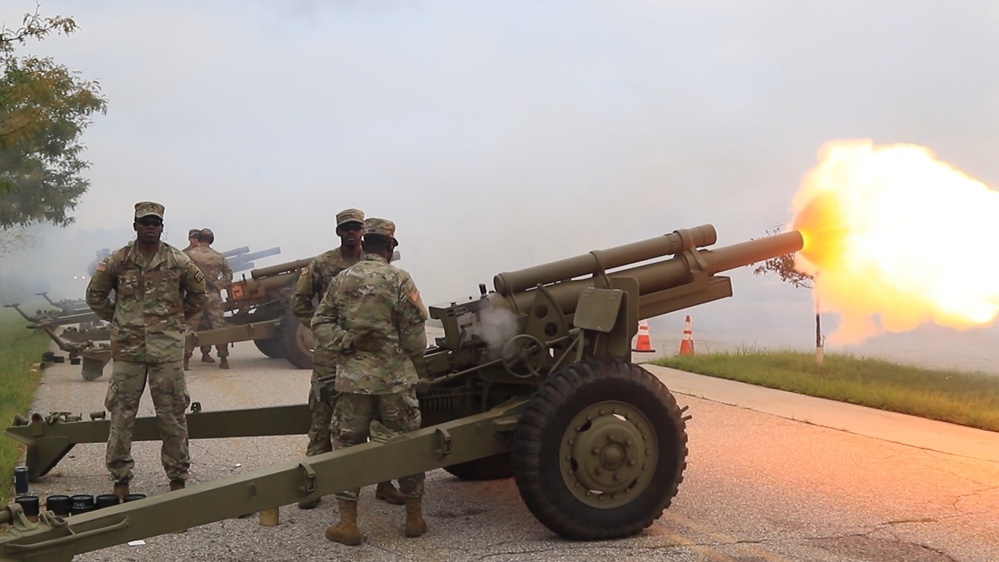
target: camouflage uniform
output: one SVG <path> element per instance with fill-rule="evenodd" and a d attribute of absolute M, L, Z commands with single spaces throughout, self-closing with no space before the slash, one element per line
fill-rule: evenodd
<path fill-rule="evenodd" d="M 317 350 L 336 358 L 337 375 L 335 389 L 341 393 L 336 401 L 334 414 L 338 422 L 337 446 L 349 447 L 367 442 L 371 422 L 379 417 L 384 427 L 393 432 L 408 432 L 420 428 L 421 420 L 415 387 L 419 379 L 410 357 L 426 349 L 425 322 L 428 316 L 418 290 L 408 272 L 391 265 L 380 255 L 365 254 L 360 262 L 344 271 L 334 279 L 313 317 L 312 327 L 317 339 Z M 424 473 L 399 478 L 400 492 L 408 498 L 420 498 L 423 493 Z M 352 338 L 360 330 L 372 330 L 379 340 L 379 351 L 355 351 Z M 382 219 L 369 219 L 365 224 L 365 236 L 386 231 L 394 232 L 394 225 Z M 357 501 L 359 490 L 355 489 L 336 494 L 339 500 Z"/>
<path fill-rule="evenodd" d="M 343 256 L 340 247 L 318 255 L 308 266 L 303 268 L 292 298 L 292 312 L 305 326 L 310 326 L 315 309 L 315 301 L 322 298 L 332 281 L 339 273 L 357 262 L 356 258 Z M 332 451 L 333 418 L 334 400 L 320 392 L 319 378 L 328 380 L 336 376 L 335 358 L 317 347 L 313 354 L 313 368 L 308 403 L 311 414 L 311 418 L 306 455 L 312 456 Z M 362 211 L 355 209 L 347 209 L 337 214 L 337 226 L 353 221 L 363 223 L 364 215 Z"/>
<path fill-rule="evenodd" d="M 188 328 L 192 331 L 221 328 L 226 326 L 220 290 L 232 283 L 233 273 L 226 259 L 222 254 L 207 246 L 203 246 L 191 250 L 188 255 L 205 277 L 206 288 L 208 297 L 208 304 L 203 310 L 191 316 L 188 320 Z M 228 345 L 215 345 L 220 358 L 228 356 Z M 187 344 L 184 355 L 189 358 L 193 352 L 193 344 Z M 206 354 L 210 351 L 210 346 L 202 346 L 201 351 Z"/>
<path fill-rule="evenodd" d="M 185 413 L 190 401 L 181 364 L 184 351 L 185 319 L 202 309 L 208 303 L 203 275 L 184 253 L 161 241 L 152 257 L 143 255 L 135 241 L 107 256 L 97 267 L 87 289 L 86 302 L 100 318 L 110 323 L 113 369 L 105 404 L 111 415 L 106 461 L 112 480 L 127 483 L 132 477 L 131 439 L 134 422 L 144 387 L 148 382 L 162 439 L 161 460 L 170 481 L 186 481 L 190 464 Z M 136 205 L 136 220 L 153 214 L 162 219 L 163 206 L 155 203 L 145 202 Z M 109 298 L 113 290 L 115 301 Z"/>

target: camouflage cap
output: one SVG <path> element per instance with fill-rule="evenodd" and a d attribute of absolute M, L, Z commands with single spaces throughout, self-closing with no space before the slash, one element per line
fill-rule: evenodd
<path fill-rule="evenodd" d="M 199 240 L 203 241 L 207 241 L 210 243 L 214 241 L 214 235 L 213 231 L 208 228 L 204 228 L 199 231 Z"/>
<path fill-rule="evenodd" d="M 393 222 L 386 219 L 374 218 L 369 218 L 364 221 L 364 227 L 365 235 L 371 234 L 385 236 L 395 240 L 395 225 Z"/>
<path fill-rule="evenodd" d="M 363 211 L 353 208 L 349 208 L 343 210 L 336 215 L 336 226 L 338 227 L 349 222 L 353 222 L 364 223 L 365 219 Z"/>
<path fill-rule="evenodd" d="M 197 238 L 200 234 L 201 230 L 196 228 L 194 229 L 190 229 L 189 231 L 188 238 Z"/>
<path fill-rule="evenodd" d="M 158 203 L 147 201 L 135 203 L 135 211 L 134 218 L 137 219 L 147 216 L 156 216 L 163 220 L 163 214 L 165 209 L 164 206 Z"/>

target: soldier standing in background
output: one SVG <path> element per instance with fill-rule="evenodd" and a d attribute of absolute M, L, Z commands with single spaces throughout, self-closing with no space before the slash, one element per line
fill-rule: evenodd
<path fill-rule="evenodd" d="M 336 359 L 336 390 L 340 393 L 335 403 L 334 417 L 337 421 L 335 441 L 338 448 L 363 444 L 369 439 L 371 422 L 378 418 L 389 431 L 396 433 L 415 431 L 422 423 L 415 387 L 419 379 L 411 357 L 424 351 L 427 343 L 425 324 L 429 314 L 409 273 L 390 264 L 396 246 L 395 225 L 389 220 L 372 218 L 365 221 L 362 247 L 364 254 L 360 262 L 342 272 L 334 279 L 316 310 L 312 323 L 317 342 L 316 350 Z M 358 545 L 362 541 L 356 520 L 359 488 L 337 493 L 340 521 L 326 530 L 326 539 L 348 545 Z M 421 509 L 425 475 L 420 473 L 398 479 L 400 490 L 405 499 L 406 512 L 405 537 L 418 537 L 427 530 Z"/>
<path fill-rule="evenodd" d="M 345 209 L 336 214 L 336 233 L 341 240 L 340 246 L 317 256 L 301 273 L 292 298 L 292 312 L 305 326 L 310 326 L 317 302 L 322 299 L 331 282 L 340 272 L 359 261 L 362 255 L 360 242 L 363 231 L 364 212 L 357 209 Z M 330 388 L 336 375 L 335 358 L 330 356 L 317 347 L 313 355 L 312 382 L 308 402 L 312 416 L 308 437 L 306 456 L 312 456 L 332 451 L 331 425 L 336 425 L 333 416 L 334 402 Z M 396 505 L 402 505 L 405 499 L 390 482 L 383 482 L 375 489 L 377 498 Z M 319 498 L 312 500 L 304 500 L 297 505 L 302 509 L 312 509 L 319 505 Z"/>
<path fill-rule="evenodd" d="M 204 309 L 191 317 L 188 322 L 188 328 L 193 331 L 204 329 L 215 329 L 226 327 L 220 290 L 232 283 L 233 273 L 225 257 L 209 246 L 214 242 L 214 234 L 210 229 L 206 228 L 199 231 L 200 246 L 190 251 L 188 255 L 204 276 L 208 297 L 208 304 Z M 220 369 L 229 369 L 228 357 L 228 346 L 224 344 L 216 345 Z M 183 370 L 189 370 L 189 363 L 193 353 L 193 344 L 186 344 L 183 362 Z M 207 363 L 215 363 L 210 354 L 211 346 L 201 346 L 202 357 L 201 361 Z"/>
<path fill-rule="evenodd" d="M 186 320 L 200 310 L 208 303 L 203 275 L 183 252 L 160 241 L 163 229 L 163 204 L 142 201 L 135 206 L 133 227 L 137 234 L 137 240 L 107 256 L 97 267 L 87 289 L 86 302 L 101 319 L 110 323 L 113 366 L 105 406 L 110 413 L 110 429 L 106 454 L 106 465 L 114 483 L 113 492 L 121 498 L 128 494 L 134 461 L 131 455 L 132 429 L 143 391 L 148 382 L 162 441 L 161 458 L 171 491 L 185 488 L 190 462 L 185 412 L 190 402 L 182 367 Z"/>
<path fill-rule="evenodd" d="M 187 247 L 183 249 L 184 253 L 189 255 L 190 251 L 200 246 L 199 236 L 200 234 L 200 229 L 189 229 L 188 239 L 189 243 Z"/>

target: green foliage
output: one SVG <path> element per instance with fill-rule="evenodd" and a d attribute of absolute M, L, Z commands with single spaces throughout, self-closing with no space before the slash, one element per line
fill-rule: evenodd
<path fill-rule="evenodd" d="M 71 18 L 42 18 L 36 13 L 25 15 L 22 27 L 16 30 L 0 29 L 0 141 L 0 229 L 46 222 L 61 226 L 72 224 L 73 218 L 66 213 L 72 210 L 89 187 L 89 181 L 80 175 L 90 164 L 81 158 L 84 147 L 79 140 L 93 113 L 106 113 L 106 100 L 101 96 L 98 82 L 80 80 L 78 74 L 48 58 L 15 55 L 14 48 L 29 38 L 41 39 L 51 32 L 71 33 L 77 27 Z"/>
<path fill-rule="evenodd" d="M 817 365 L 812 354 L 792 352 L 741 351 L 737 353 L 719 353 L 670 357 L 656 360 L 655 364 L 691 372 L 865 406 L 993 431 L 999 431 L 999 376 L 982 373 L 927 369 L 841 354 L 826 354 L 823 364 Z"/>
<path fill-rule="evenodd" d="M 41 369 L 32 370 L 32 365 L 40 360 L 42 354 L 49 348 L 50 340 L 43 334 L 27 329 L 25 320 L 8 308 L 1 308 L 0 313 L 0 426 L 5 427 L 11 422 L 15 414 L 23 414 L 30 408 L 36 387 L 41 376 Z M 13 469 L 20 461 L 22 454 L 22 448 L 18 442 L 5 436 L 0 436 L 0 473 L 5 479 L 5 485 L 0 486 L 0 505 L 5 505 L 12 492 L 12 477 Z"/>

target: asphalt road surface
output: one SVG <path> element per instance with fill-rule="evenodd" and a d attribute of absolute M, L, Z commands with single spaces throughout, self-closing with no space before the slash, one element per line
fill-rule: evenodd
<path fill-rule="evenodd" d="M 565 560 L 778 561 L 937 561 L 991 562 L 999 560 L 999 435 L 658 368 L 651 367 L 690 412 L 688 469 L 675 502 L 653 526 L 633 538 L 602 542 L 574 542 L 562 539 L 537 522 L 523 504 L 513 479 L 483 482 L 462 481 L 439 469 L 428 474 L 424 507 L 430 529 L 423 538 L 407 539 L 402 536 L 403 509 L 375 501 L 371 487 L 362 494 L 359 519 L 365 543 L 354 548 L 325 541 L 323 529 L 337 520 L 335 502 L 326 499 L 315 511 L 299 511 L 294 505 L 281 507 L 279 526 L 262 527 L 257 517 L 228 520 L 77 556 L 78 561 L 422 560 L 489 561 Z M 191 395 L 206 411 L 304 402 L 308 391 L 309 371 L 292 369 L 284 360 L 265 359 L 250 343 L 234 347 L 231 371 L 196 362 L 188 377 Z M 305 436 L 192 441 L 192 490 L 202 483 L 297 458 L 304 453 Z M 80 378 L 78 365 L 56 364 L 47 369 L 36 399 L 36 412 L 67 411 L 85 414 L 102 408 L 108 377 L 89 383 Z M 109 493 L 101 444 L 78 445 L 50 474 L 32 485 L 33 494 Z M 131 490 L 149 495 L 167 493 L 167 483 L 159 462 L 159 443 L 135 443 L 137 473 Z M 154 413 L 147 392 L 139 415 Z"/>

